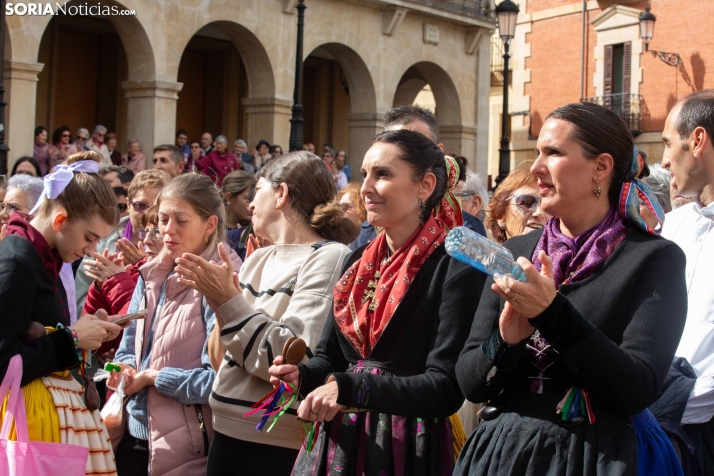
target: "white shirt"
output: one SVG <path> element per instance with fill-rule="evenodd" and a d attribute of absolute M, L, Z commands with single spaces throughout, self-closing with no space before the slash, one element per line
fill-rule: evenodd
<path fill-rule="evenodd" d="M 690 203 L 666 215 L 662 236 L 677 243 L 686 254 L 686 280 L 688 295 L 688 310 L 686 324 L 675 356 L 686 358 L 695 371 L 697 378 L 682 418 L 682 424 L 696 424 L 708 422 L 714 415 L 714 202 L 705 208 L 696 203 Z"/>

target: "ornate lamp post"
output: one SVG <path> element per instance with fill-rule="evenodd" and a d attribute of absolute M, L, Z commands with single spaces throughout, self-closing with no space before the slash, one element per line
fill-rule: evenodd
<path fill-rule="evenodd" d="M 504 44 L 503 97 L 502 122 L 502 129 L 501 146 L 499 150 L 499 173 L 496 179 L 496 185 L 500 184 L 508 175 L 510 171 L 510 153 L 508 131 L 508 100 L 509 66 L 509 42 L 515 36 L 516 21 L 519 11 L 519 7 L 512 0 L 503 0 L 495 9 L 498 20 L 499 35 Z"/>
<path fill-rule="evenodd" d="M 300 0 L 296 7 L 298 10 L 298 21 L 295 74 L 294 99 L 294 103 L 292 108 L 291 127 L 289 146 L 290 151 L 302 150 L 303 140 L 303 127 L 304 123 L 303 112 L 303 105 L 301 104 L 302 94 L 303 64 L 303 42 L 304 12 L 307 7 L 304 3 L 304 0 Z"/>
<path fill-rule="evenodd" d="M 677 53 L 653 50 L 649 50 L 648 46 L 653 37 L 655 24 L 656 20 L 656 16 L 650 12 L 650 7 L 647 7 L 646 10 L 639 15 L 640 30 L 641 36 L 645 43 L 645 52 L 650 51 L 653 55 L 669 65 L 677 67 L 682 63 L 681 56 Z"/>

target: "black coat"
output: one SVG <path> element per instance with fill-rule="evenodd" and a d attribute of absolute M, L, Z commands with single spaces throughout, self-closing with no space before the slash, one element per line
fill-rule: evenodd
<path fill-rule="evenodd" d="M 643 410 L 655 400 L 672 361 L 685 324 L 687 309 L 687 293 L 685 281 L 685 255 L 675 243 L 633 228 L 604 264 L 590 277 L 574 283 L 561 285 L 552 304 L 531 322 L 558 353 L 554 366 L 545 374 L 552 379 L 544 381 L 544 391 L 561 391 L 572 386 L 586 387 L 593 397 L 620 414 L 636 414 Z M 526 353 L 525 343 L 506 350 L 499 343 L 498 320 L 505 301 L 488 288 L 483 294 L 470 334 L 456 368 L 459 383 L 467 399 L 474 402 L 483 402 L 492 399 L 504 388 L 526 390 L 537 371 Z M 516 256 L 530 258 L 543 231 L 513 238 L 504 244 Z M 494 365 L 495 347 L 504 351 L 496 366 L 498 370 L 489 382 L 486 377 Z M 494 280 L 490 278 L 486 284 L 490 287 Z"/>
<path fill-rule="evenodd" d="M 330 313 L 314 357 L 300 367 L 302 378 L 301 394 L 305 395 L 324 383 L 328 375 L 334 375 L 339 389 L 337 403 L 350 407 L 357 407 L 405 417 L 446 417 L 456 412 L 463 403 L 463 397 L 456 380 L 455 363 L 467 335 L 486 279 L 484 274 L 448 256 L 442 246 L 433 252 L 418 272 L 387 326 L 367 359 L 363 359 L 335 324 L 334 313 Z M 360 360 L 370 361 L 394 376 L 365 373 L 344 373 L 350 365 Z M 342 273 L 360 258 L 365 246 L 346 257 Z M 358 395 L 362 388 L 368 388 L 368 397 L 360 399 Z"/>
<path fill-rule="evenodd" d="M 23 338 L 28 330 L 31 321 L 36 321 L 45 326 L 56 327 L 58 323 L 70 324 L 66 321 L 68 310 L 64 290 L 59 279 L 55 280 L 46 269 L 42 259 L 31 242 L 19 236 L 9 235 L 0 244 L 0 319 L 2 323 L 0 337 L 0 378 L 4 377 L 10 359 L 16 354 L 21 353 L 23 360 L 22 385 L 58 370 L 64 370 L 77 364 L 78 360 L 73 341 L 68 332 L 60 331 L 38 338 L 27 345 L 23 344 Z"/>

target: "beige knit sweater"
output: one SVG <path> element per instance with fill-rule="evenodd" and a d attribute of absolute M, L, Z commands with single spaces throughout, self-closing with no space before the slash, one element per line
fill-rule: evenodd
<path fill-rule="evenodd" d="M 307 359 L 313 352 L 318 343 L 333 300 L 333 289 L 339 277 L 342 264 L 350 249 L 338 243 L 330 242 L 318 247 L 310 245 L 277 245 L 256 250 L 241 267 L 239 279 L 243 293 L 220 307 L 217 311 L 225 323 L 220 332 L 220 342 L 227 350 L 216 377 L 210 401 L 213 412 L 213 425 L 215 430 L 230 437 L 257 443 L 299 449 L 302 442 L 302 427 L 294 412 L 284 414 L 270 432 L 255 430 L 262 412 L 247 418 L 242 417 L 253 404 L 272 390 L 268 371 L 274 357 L 281 354 L 284 343 L 293 335 L 304 339 L 308 347 Z M 293 404 L 292 409 L 297 410 L 298 404 Z"/>

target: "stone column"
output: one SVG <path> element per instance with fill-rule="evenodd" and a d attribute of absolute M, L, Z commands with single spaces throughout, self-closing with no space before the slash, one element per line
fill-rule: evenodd
<path fill-rule="evenodd" d="M 127 139 L 135 138 L 139 140 L 141 147 L 147 158 L 147 168 L 152 167 L 153 156 L 152 151 L 155 146 L 162 144 L 174 144 L 176 121 L 176 112 L 178 93 L 183 87 L 183 83 L 159 81 L 127 81 L 121 83 L 127 102 L 127 120 L 126 129 Z"/>
<path fill-rule="evenodd" d="M 383 114 L 375 113 L 353 113 L 347 115 L 347 120 L 349 131 L 349 142 L 348 161 L 352 168 L 353 181 L 359 180 L 359 170 L 365 155 L 374 139 L 376 135 L 382 132 L 384 127 L 384 121 Z"/>
<path fill-rule="evenodd" d="M 41 63 L 28 63 L 12 61 L 5 61 L 4 66 L 3 82 L 6 90 L 5 99 L 8 104 L 5 109 L 6 125 L 6 142 L 9 148 L 7 167 L 10 171 L 17 158 L 24 156 L 32 156 L 34 151 L 34 137 L 36 106 L 36 95 L 38 75 L 45 66 Z"/>
<path fill-rule="evenodd" d="M 273 144 L 279 144 L 286 153 L 289 149 L 289 145 L 291 109 L 293 102 L 289 100 L 274 98 L 243 98 L 242 102 L 246 114 L 247 130 L 246 140 L 250 151 L 254 149 L 260 139 L 264 139 Z"/>
<path fill-rule="evenodd" d="M 453 153 L 462 155 L 469 160 L 469 167 L 473 170 L 477 170 L 477 159 L 474 155 L 476 139 L 477 128 L 457 125 L 453 126 L 445 125 L 439 127 L 439 139 L 444 145 L 444 149 L 445 153 Z"/>

